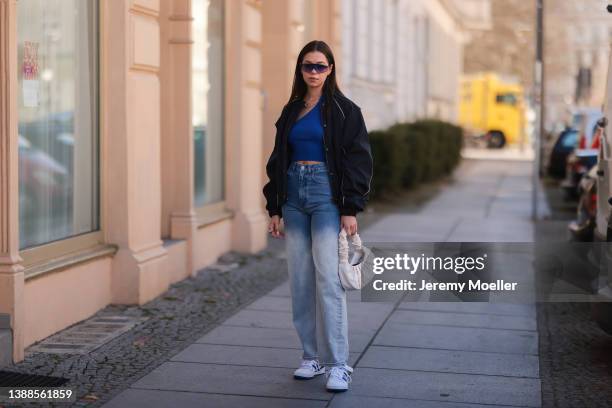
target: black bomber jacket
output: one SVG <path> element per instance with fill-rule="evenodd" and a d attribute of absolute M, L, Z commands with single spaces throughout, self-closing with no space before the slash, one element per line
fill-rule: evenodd
<path fill-rule="evenodd" d="M 341 215 L 355 215 L 364 209 L 368 198 L 373 171 L 373 160 L 368 135 L 363 116 L 359 107 L 340 92 L 336 92 L 331 98 L 322 95 L 321 115 L 324 132 L 324 143 L 325 155 L 333 198 L 339 209 Z M 293 100 L 286 105 L 276 123 L 276 135 L 274 148 L 266 165 L 266 172 L 269 180 L 262 190 L 267 201 L 266 208 L 270 217 L 277 215 L 282 216 L 282 207 L 287 197 L 287 171 L 290 165 L 288 140 L 290 131 L 304 105 L 303 100 Z"/>

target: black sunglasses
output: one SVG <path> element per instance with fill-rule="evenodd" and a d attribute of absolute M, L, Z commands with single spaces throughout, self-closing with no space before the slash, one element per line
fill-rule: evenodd
<path fill-rule="evenodd" d="M 325 72 L 329 69 L 329 65 L 320 64 L 302 63 L 301 66 L 301 70 L 306 73 L 309 73 L 313 71 L 313 70 L 320 74 Z"/>

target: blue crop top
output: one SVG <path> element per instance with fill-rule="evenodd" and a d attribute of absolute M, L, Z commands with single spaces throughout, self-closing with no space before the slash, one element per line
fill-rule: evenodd
<path fill-rule="evenodd" d="M 289 135 L 289 143 L 291 155 L 291 162 L 296 161 L 316 161 L 325 162 L 324 145 L 323 139 L 324 131 L 321 121 L 321 98 L 312 110 L 294 123 Z"/>

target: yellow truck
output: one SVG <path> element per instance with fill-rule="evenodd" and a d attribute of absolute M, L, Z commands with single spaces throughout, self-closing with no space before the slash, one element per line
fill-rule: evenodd
<path fill-rule="evenodd" d="M 522 86 L 516 83 L 504 80 L 494 73 L 483 73 L 475 75 L 465 76 L 461 81 L 459 112 L 459 122 L 466 132 L 475 136 L 482 136 L 486 140 L 488 147 L 500 148 L 508 144 L 523 143 L 525 135 L 525 115 L 524 94 Z"/>

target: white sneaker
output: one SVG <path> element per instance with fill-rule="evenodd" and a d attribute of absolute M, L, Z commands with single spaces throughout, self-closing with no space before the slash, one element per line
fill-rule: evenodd
<path fill-rule="evenodd" d="M 326 387 L 328 391 L 337 392 L 341 392 L 346 391 L 349 387 L 349 383 L 352 381 L 351 376 L 352 371 L 353 373 L 353 368 L 347 365 L 343 367 L 335 366 L 330 369 L 326 374 L 327 378 L 327 382 Z"/>
<path fill-rule="evenodd" d="M 299 379 L 311 379 L 318 375 L 325 373 L 325 367 L 319 364 L 318 360 L 302 360 L 301 364 L 299 368 L 295 370 L 294 374 L 294 378 Z"/>

